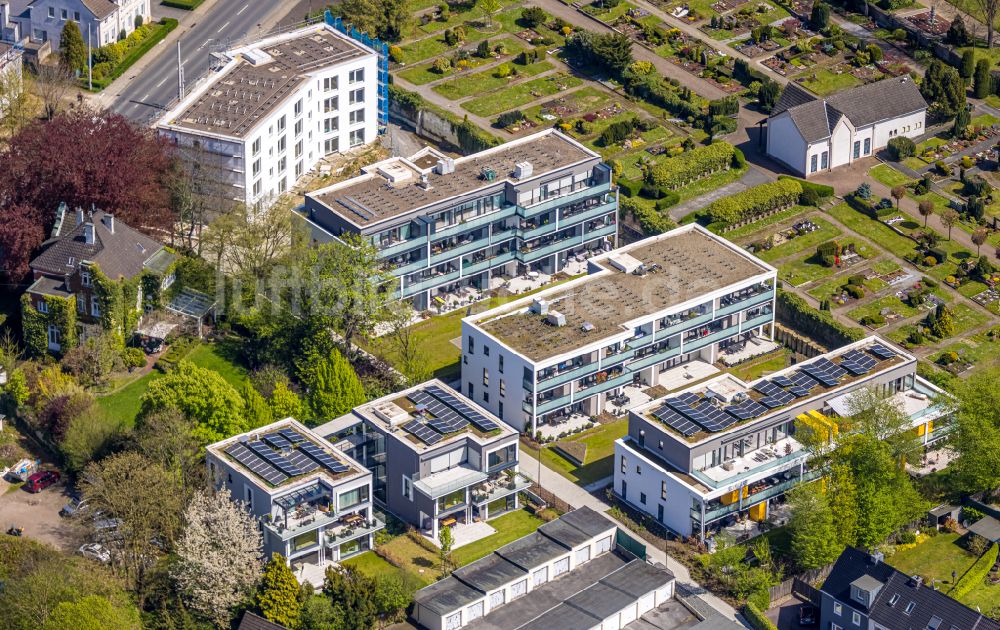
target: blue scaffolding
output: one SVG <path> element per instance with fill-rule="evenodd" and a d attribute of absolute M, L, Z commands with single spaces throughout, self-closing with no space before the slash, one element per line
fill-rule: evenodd
<path fill-rule="evenodd" d="M 378 129 L 380 135 L 387 132 L 389 117 L 389 98 L 388 94 L 389 74 L 389 66 L 388 45 L 376 38 L 371 37 L 344 23 L 342 17 L 334 17 L 330 11 L 326 9 L 324 18 L 326 23 L 345 35 L 374 50 L 378 55 L 377 68 Z"/>

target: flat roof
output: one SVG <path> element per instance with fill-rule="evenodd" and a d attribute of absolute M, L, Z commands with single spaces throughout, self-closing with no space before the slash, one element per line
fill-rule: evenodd
<path fill-rule="evenodd" d="M 62 298 L 67 298 L 73 295 L 73 292 L 68 289 L 64 279 L 57 279 L 46 276 L 40 276 L 25 292 L 54 296 Z"/>
<path fill-rule="evenodd" d="M 401 443 L 418 452 L 425 452 L 471 436 L 483 443 L 516 434 L 514 430 L 502 422 L 494 415 L 437 379 L 433 379 L 359 406 L 353 410 L 354 416 L 364 419 L 378 427 L 387 434 L 395 435 Z M 330 423 L 319 428 L 321 432 L 330 433 L 347 425 L 342 419 L 338 419 L 335 424 Z"/>
<path fill-rule="evenodd" d="M 312 72 L 374 53 L 328 25 L 321 23 L 224 52 L 229 61 L 221 70 L 210 76 L 200 90 L 165 115 L 160 124 L 196 131 L 215 133 L 226 136 L 241 137 L 249 133 L 259 121 L 277 108 Z"/>
<path fill-rule="evenodd" d="M 207 450 L 216 457 L 243 473 L 245 477 L 268 491 L 322 479 L 330 483 L 336 483 L 360 474 L 370 474 L 368 470 L 294 419 L 287 418 L 246 433 L 234 436 L 208 446 Z"/>
<path fill-rule="evenodd" d="M 591 261 L 600 265 L 603 270 L 579 280 L 535 294 L 528 300 L 491 310 L 471 319 L 477 326 L 509 347 L 534 361 L 540 361 L 627 331 L 628 323 L 641 317 L 679 305 L 714 291 L 774 272 L 773 268 L 697 225 L 683 227 Z M 546 317 L 529 310 L 530 299 L 547 300 L 550 309 L 566 317 L 565 325 L 555 326 L 546 322 Z M 647 273 L 640 275 L 618 269 L 624 253 L 644 264 Z"/>
<path fill-rule="evenodd" d="M 496 554 L 492 554 L 452 572 L 456 577 L 465 583 L 483 592 L 488 592 L 527 575 L 527 570 L 518 566 Z"/>
<path fill-rule="evenodd" d="M 510 562 L 529 570 L 568 554 L 570 550 L 541 534 L 534 532 L 498 549 L 495 553 L 503 557 Z"/>
<path fill-rule="evenodd" d="M 996 542 L 1000 541 L 1000 521 L 989 515 L 985 515 L 982 519 L 972 524 L 969 528 L 970 531 L 992 542 Z"/>
<path fill-rule="evenodd" d="M 524 180 L 537 178 L 551 172 L 601 156 L 555 130 L 550 129 L 467 156 L 453 159 L 454 172 L 439 175 L 433 168 L 438 162 L 425 155 L 411 159 L 395 157 L 366 167 L 362 175 L 307 194 L 312 199 L 351 223 L 361 227 L 380 222 L 447 199 L 463 195 L 507 181 L 518 183 L 513 174 L 516 164 L 526 162 L 531 164 L 532 174 Z M 426 176 L 427 186 L 421 185 L 421 176 Z M 491 171 L 494 177 L 490 179 L 484 174 Z"/>
<path fill-rule="evenodd" d="M 583 506 L 539 527 L 537 531 L 569 549 L 574 548 L 586 542 L 602 532 L 616 527 L 614 523 L 587 506 Z M 603 521 L 603 527 L 599 526 Z"/>

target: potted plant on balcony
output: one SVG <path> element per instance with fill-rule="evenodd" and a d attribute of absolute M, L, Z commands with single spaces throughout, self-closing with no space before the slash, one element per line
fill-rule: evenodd
<path fill-rule="evenodd" d="M 504 473 L 507 479 L 507 488 L 511 490 L 516 489 L 516 472 L 512 469 L 505 469 Z"/>

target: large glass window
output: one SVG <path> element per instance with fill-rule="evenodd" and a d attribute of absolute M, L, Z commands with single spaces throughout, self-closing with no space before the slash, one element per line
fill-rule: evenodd
<path fill-rule="evenodd" d="M 338 495 L 338 505 L 340 510 L 343 510 L 359 504 L 368 501 L 369 497 L 369 490 L 368 486 L 362 486 Z"/>
<path fill-rule="evenodd" d="M 438 509 L 442 511 L 461 505 L 465 502 L 465 497 L 466 491 L 464 488 L 446 495 L 438 499 Z"/>
<path fill-rule="evenodd" d="M 318 544 L 318 530 L 314 530 L 297 536 L 291 540 L 292 551 L 296 552 Z"/>
<path fill-rule="evenodd" d="M 517 449 L 515 444 L 512 444 L 504 448 L 488 453 L 488 466 L 491 470 L 497 467 L 510 464 L 516 462 L 517 454 Z"/>

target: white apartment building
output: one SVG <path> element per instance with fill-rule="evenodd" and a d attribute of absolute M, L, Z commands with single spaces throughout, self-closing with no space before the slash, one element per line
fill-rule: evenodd
<path fill-rule="evenodd" d="M 820 99 L 791 82 L 787 85 L 778 103 L 769 115 L 767 127 L 767 154 L 785 164 L 796 174 L 807 177 L 871 156 L 885 147 L 892 138 L 900 136 L 916 138 L 924 133 L 927 104 L 913 80 L 907 75 L 857 87 Z"/>
<path fill-rule="evenodd" d="M 597 416 L 619 399 L 625 388 L 660 385 L 665 372 L 696 360 L 712 364 L 731 351 L 751 354 L 774 344 L 758 340 L 770 337 L 774 314 L 776 270 L 734 245 L 694 223 L 588 260 L 589 275 L 462 320 L 462 393 L 520 431 L 549 430 L 578 416 Z"/>
<path fill-rule="evenodd" d="M 58 50 L 62 31 L 67 21 L 76 21 L 86 43 L 89 33 L 91 46 L 95 48 L 118 41 L 122 33 L 128 35 L 135 29 L 138 17 L 143 24 L 151 20 L 150 0 L 34 0 L 29 3 L 16 0 L 0 3 L 0 17 L 7 17 L 10 21 L 18 24 L 18 40 L 23 35 L 35 44 L 50 42 L 53 50 Z"/>
<path fill-rule="evenodd" d="M 227 51 L 209 75 L 159 121 L 156 127 L 192 158 L 208 162 L 218 170 L 217 181 L 231 188 L 231 198 L 252 208 L 265 206 L 290 189 L 325 156 L 370 143 L 378 134 L 378 56 L 376 51 L 354 40 L 329 24 L 319 23 Z"/>
<path fill-rule="evenodd" d="M 810 452 L 797 438 L 803 427 L 829 443 L 837 438 L 843 420 L 855 411 L 851 397 L 861 389 L 873 389 L 888 397 L 910 418 L 915 450 L 945 438 L 950 429 L 948 408 L 936 402 L 942 391 L 916 374 L 916 359 L 879 338 L 870 337 L 748 383 L 728 373 L 630 410 L 627 435 L 615 442 L 614 492 L 629 504 L 650 515 L 678 536 L 704 539 L 714 531 L 736 525 L 736 521 L 765 521 L 786 492 L 800 483 L 817 479 L 822 470 L 809 467 Z"/>

